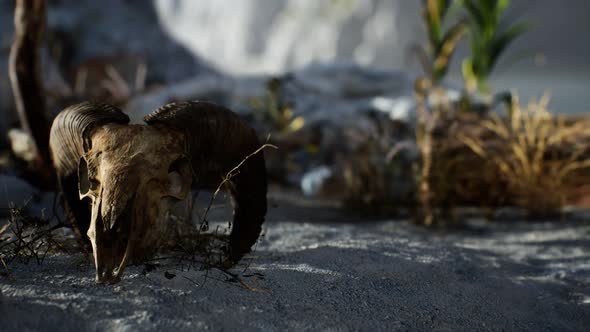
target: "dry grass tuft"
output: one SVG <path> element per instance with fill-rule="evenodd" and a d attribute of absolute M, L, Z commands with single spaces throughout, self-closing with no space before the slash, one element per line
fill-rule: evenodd
<path fill-rule="evenodd" d="M 507 185 L 505 194 L 515 205 L 525 208 L 535 215 L 546 215 L 557 211 L 566 204 L 567 198 L 571 190 L 588 183 L 590 166 L 590 135 L 582 122 L 568 122 L 565 118 L 552 115 L 547 108 L 549 98 L 546 96 L 537 101 L 533 101 L 525 107 L 521 106 L 517 98 L 513 102 L 511 115 L 507 118 L 502 118 L 494 113 L 489 118 L 481 121 L 479 133 L 486 132 L 492 137 L 467 133 L 460 133 L 458 138 L 488 166 L 493 168 L 493 172 L 498 176 L 497 181 L 504 181 Z"/>
<path fill-rule="evenodd" d="M 9 217 L 0 228 L 0 262 L 4 271 L 3 275 L 9 272 L 8 265 L 15 261 L 27 264 L 32 260 L 38 264 L 42 264 L 48 253 L 57 252 L 69 252 L 75 245 L 73 241 L 68 241 L 64 238 L 57 235 L 56 231 L 65 227 L 67 225 L 58 220 L 57 224 L 52 221 L 57 219 L 55 215 L 50 218 L 46 218 L 34 217 L 27 214 L 24 208 L 12 207 L 8 209 Z"/>

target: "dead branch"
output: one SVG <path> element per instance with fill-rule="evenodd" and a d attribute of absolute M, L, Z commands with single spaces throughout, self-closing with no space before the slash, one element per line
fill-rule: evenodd
<path fill-rule="evenodd" d="M 34 164 L 34 170 L 43 173 L 40 178 L 50 182 L 54 178 L 51 166 L 48 139 L 49 141 L 49 122 L 46 114 L 45 95 L 41 74 L 41 44 L 46 22 L 46 1 L 26 0 L 16 0 L 14 21 L 15 27 L 15 34 L 9 57 L 9 72 L 16 108 L 22 128 L 33 138 L 37 157 Z"/>

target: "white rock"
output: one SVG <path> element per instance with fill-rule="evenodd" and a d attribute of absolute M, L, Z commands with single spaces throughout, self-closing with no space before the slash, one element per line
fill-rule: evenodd
<path fill-rule="evenodd" d="M 11 147 L 11 149 L 16 156 L 25 161 L 29 162 L 33 161 L 36 155 L 36 148 L 34 142 L 32 138 L 28 133 L 21 129 L 10 129 L 7 134 Z"/>
<path fill-rule="evenodd" d="M 301 189 L 305 196 L 317 196 L 321 190 L 323 183 L 334 174 L 330 167 L 324 165 L 312 169 L 304 174 L 301 180 Z"/>

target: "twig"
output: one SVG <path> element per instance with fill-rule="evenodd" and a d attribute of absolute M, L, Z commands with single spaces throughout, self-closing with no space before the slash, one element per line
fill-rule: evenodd
<path fill-rule="evenodd" d="M 260 289 L 252 287 L 248 285 L 241 279 L 239 275 L 233 273 L 228 271 L 227 269 L 221 267 L 215 266 L 215 268 L 224 273 L 230 276 L 241 285 L 246 289 L 250 291 L 264 293 L 269 293 L 273 292 L 269 289 Z"/>
<path fill-rule="evenodd" d="M 197 282 L 192 279 L 189 278 L 185 276 L 181 276 L 185 279 L 189 281 L 195 285 L 200 288 L 201 286 L 201 285 L 197 283 Z"/>
<path fill-rule="evenodd" d="M 212 238 L 205 238 L 209 241 L 201 241 L 202 232 L 205 231 L 208 225 L 208 214 L 214 205 L 214 201 L 218 196 L 224 186 L 228 185 L 234 176 L 238 174 L 241 167 L 252 157 L 266 148 L 279 148 L 274 145 L 265 143 L 249 154 L 223 176 L 215 191 L 214 191 L 204 212 L 199 216 L 200 222 L 195 231 L 190 233 L 187 237 L 179 237 L 169 249 L 175 254 L 163 257 L 156 257 L 152 261 L 157 260 L 170 259 L 174 260 L 177 265 L 177 269 L 184 271 L 186 266 L 188 269 L 195 268 L 195 264 L 200 264 L 206 271 L 203 282 L 200 284 L 193 280 L 189 280 L 202 288 L 210 276 L 208 271 L 212 268 L 219 269 L 239 282 L 242 287 L 252 291 L 263 292 L 269 292 L 266 290 L 261 290 L 250 286 L 240 279 L 240 277 L 226 270 L 224 266 L 226 262 L 224 255 L 226 243 L 223 239 L 222 228 L 224 235 L 227 229 L 225 228 L 216 227 L 213 233 L 208 233 Z M 223 244 L 219 246 L 215 239 L 223 240 Z M 204 256 L 204 260 L 198 260 L 196 256 Z"/>
<path fill-rule="evenodd" d="M 204 221 L 207 216 L 210 209 L 215 199 L 223 186 L 231 180 L 234 176 L 238 174 L 237 172 L 242 165 L 250 158 L 260 152 L 264 149 L 269 147 L 271 148 L 278 149 L 278 147 L 272 144 L 265 143 L 256 150 L 247 156 L 236 166 L 229 171 L 218 186 L 211 198 L 210 202 L 204 214 Z"/>
<path fill-rule="evenodd" d="M 8 268 L 8 267 L 2 256 L 0 254 L 0 262 L 1 262 L 3 266 L 6 271 L 6 275 L 7 274 L 11 271 Z"/>

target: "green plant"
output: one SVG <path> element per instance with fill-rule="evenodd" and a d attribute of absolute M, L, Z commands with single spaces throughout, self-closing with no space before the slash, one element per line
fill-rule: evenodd
<path fill-rule="evenodd" d="M 492 95 L 488 80 L 499 59 L 514 40 L 529 29 L 527 23 L 517 23 L 503 29 L 502 15 L 510 4 L 510 0 L 458 0 L 465 10 L 469 18 L 469 26 L 468 31 L 470 39 L 471 54 L 463 60 L 462 66 L 462 70 L 466 85 L 468 91 L 472 93 L 478 91 L 488 96 Z"/>
<path fill-rule="evenodd" d="M 466 28 L 465 20 L 460 20 L 455 22 L 445 29 L 444 22 L 450 10 L 452 4 L 452 0 L 423 0 L 423 20 L 425 25 L 428 38 L 428 48 L 417 46 L 415 49 L 420 59 L 424 71 L 427 77 L 431 80 L 433 85 L 438 85 L 448 72 L 450 60 L 458 44 L 465 32 Z"/>
<path fill-rule="evenodd" d="M 296 132 L 303 127 L 305 122 L 303 117 L 294 115 L 292 108 L 288 105 L 283 105 L 280 101 L 280 90 L 283 83 L 281 79 L 275 78 L 268 81 L 266 85 L 266 97 L 257 99 L 251 101 L 252 106 L 262 113 L 263 121 L 269 123 L 273 131 L 280 135 L 288 134 Z"/>
<path fill-rule="evenodd" d="M 449 102 L 447 94 L 440 86 L 449 69 L 450 60 L 458 44 L 466 29 L 466 24 L 463 19 L 455 22 L 445 29 L 444 22 L 452 6 L 452 0 L 423 0 L 423 18 L 428 38 L 428 45 L 427 49 L 419 47 L 415 48 L 421 60 L 426 77 L 419 77 L 415 83 L 415 92 L 417 103 L 418 122 L 416 128 L 416 140 L 420 153 L 420 163 L 416 178 L 417 190 L 417 198 L 421 206 L 421 211 L 417 218 L 419 223 L 429 225 L 434 223 L 434 198 L 432 178 L 433 156 L 433 131 L 439 121 L 441 115 L 449 109 Z M 431 96 L 435 97 L 432 105 L 427 105 Z"/>

